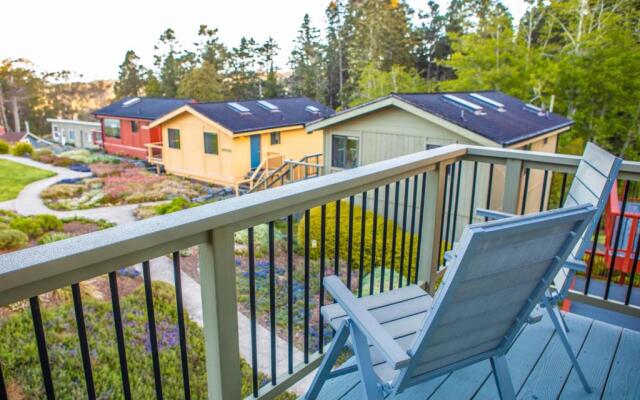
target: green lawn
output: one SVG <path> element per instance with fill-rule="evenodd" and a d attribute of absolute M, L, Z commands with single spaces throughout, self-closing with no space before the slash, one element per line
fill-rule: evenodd
<path fill-rule="evenodd" d="M 0 201 L 4 201 L 14 199 L 25 186 L 32 182 L 56 175 L 55 173 L 37 168 L 6 160 L 0 160 Z"/>

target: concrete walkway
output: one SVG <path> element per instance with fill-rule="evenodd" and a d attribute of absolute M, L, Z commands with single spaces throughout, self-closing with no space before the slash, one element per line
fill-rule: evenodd
<path fill-rule="evenodd" d="M 4 159 L 56 173 L 57 175 L 52 177 L 37 181 L 25 186 L 16 199 L 0 202 L 0 209 L 14 211 L 22 215 L 47 214 L 57 215 L 60 218 L 64 218 L 76 216 L 94 219 L 103 219 L 120 225 L 136 221 L 133 211 L 139 204 L 95 208 L 83 210 L 60 211 L 51 209 L 46 206 L 40 197 L 40 193 L 45 189 L 55 183 L 63 179 L 85 178 L 91 176 L 91 173 L 86 173 L 73 171 L 67 168 L 58 167 L 26 158 L 7 155 L 0 155 L 0 159 Z"/>

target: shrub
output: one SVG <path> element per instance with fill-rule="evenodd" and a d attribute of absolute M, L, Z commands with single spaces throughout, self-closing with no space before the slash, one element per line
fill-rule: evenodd
<path fill-rule="evenodd" d="M 41 227 L 44 232 L 55 231 L 61 230 L 63 228 L 63 224 L 61 220 L 53 215 L 45 214 L 41 214 L 33 217 L 32 218 L 36 219 L 39 223 Z"/>
<path fill-rule="evenodd" d="M 9 145 L 6 141 L 2 140 L 0 140 L 0 154 L 8 154 L 10 150 L 10 146 Z"/>
<path fill-rule="evenodd" d="M 340 217 L 339 256 L 341 260 L 348 260 L 348 242 L 352 239 L 352 269 L 357 271 L 360 267 L 360 254 L 362 210 L 359 206 L 354 206 L 353 221 L 353 234 L 350 238 L 347 226 L 349 218 L 349 203 L 342 201 L 340 209 Z M 395 228 L 396 237 L 395 258 L 393 262 L 395 271 L 399 271 L 403 256 L 402 247 L 402 228 L 392 220 L 387 220 L 386 267 L 390 267 L 392 262 L 393 243 L 392 236 Z M 326 204 L 326 259 L 334 259 L 334 254 L 336 208 L 334 203 Z M 371 261 L 373 228 L 373 212 L 367 210 L 365 221 L 364 265 L 363 269 L 366 274 L 371 270 Z M 310 210 L 311 221 L 310 228 L 310 239 L 318 244 L 310 247 L 310 255 L 314 258 L 319 257 L 320 247 L 320 218 L 321 208 L 317 207 Z M 412 275 L 415 270 L 415 262 L 417 251 L 417 236 L 413 237 L 413 257 L 409 258 L 409 253 L 412 236 L 409 232 L 405 232 L 404 262 L 403 274 L 407 274 L 408 264 L 412 266 Z M 382 255 L 383 230 L 385 223 L 383 216 L 378 215 L 376 223 L 377 227 L 376 242 L 376 266 L 380 266 Z M 303 218 L 298 225 L 296 238 L 300 247 L 304 242 L 305 219 Z"/>
<path fill-rule="evenodd" d="M 70 237 L 70 235 L 64 232 L 47 232 L 39 238 L 37 242 L 41 245 L 58 241 L 66 239 Z"/>
<path fill-rule="evenodd" d="M 13 146 L 12 151 L 11 151 L 14 156 L 20 156 L 31 155 L 33 152 L 33 148 L 30 143 L 25 143 L 19 142 Z"/>
<path fill-rule="evenodd" d="M 44 231 L 38 219 L 33 217 L 23 217 L 21 216 L 14 219 L 10 222 L 10 227 L 13 229 L 19 230 L 27 235 L 31 238 L 37 237 L 43 234 Z"/>
<path fill-rule="evenodd" d="M 67 399 L 86 398 L 86 388 L 77 381 L 83 374 L 81 354 L 78 343 L 73 305 L 68 301 L 60 305 L 42 308 L 43 319 L 52 329 L 47 329 L 47 345 L 51 362 L 60 368 L 51 368 L 57 397 Z M 16 386 L 21 389 L 25 398 L 45 398 L 36 346 L 33 341 L 33 327 L 30 311 L 25 309 L 8 317 L 0 327 L 0 336 L 12 339 L 0 341 L 0 353 L 4 356 L 2 368 L 8 386 Z M 90 348 L 92 353 L 93 373 L 97 398 L 123 398 L 118 354 L 114 349 L 113 321 L 111 303 L 86 296 L 83 300 Z M 130 310 L 122 314 L 129 373 L 132 379 L 132 397 L 136 399 L 149 399 L 155 397 L 151 351 L 148 338 L 144 290 L 140 287 L 121 299 L 122 310 Z M 183 398 L 183 390 L 180 351 L 177 329 L 177 312 L 175 306 L 175 292 L 173 286 L 162 282 L 152 282 L 152 288 L 164 396 L 169 399 Z M 191 395 L 198 399 L 207 397 L 207 388 L 203 329 L 185 315 Z M 242 398 L 251 394 L 251 367 L 241 359 L 242 385 Z M 260 373 L 259 382 L 264 383 L 267 377 Z M 293 399 L 292 394 L 284 394 L 281 399 Z"/>
<path fill-rule="evenodd" d="M 52 163 L 55 166 L 64 167 L 68 167 L 75 163 L 76 163 L 76 161 L 70 158 L 62 157 L 54 157 Z"/>
<path fill-rule="evenodd" d="M 20 230 L 12 229 L 5 229 L 0 231 L 0 249 L 5 250 L 13 250 L 18 249 L 22 247 L 27 244 L 29 239 L 27 235 Z"/>
<path fill-rule="evenodd" d="M 8 224 L 9 222 L 18 216 L 17 214 L 11 211 L 7 210 L 1 210 L 0 208 L 0 222 Z"/>
<path fill-rule="evenodd" d="M 96 220 L 80 216 L 74 216 L 68 217 L 61 219 L 63 223 L 78 222 L 85 224 L 96 224 L 101 230 L 109 228 L 116 226 L 116 224 L 108 221 L 104 219 L 100 219 Z"/>
<path fill-rule="evenodd" d="M 80 184 L 57 184 L 49 187 L 45 189 L 41 192 L 40 197 L 44 199 L 53 199 L 51 200 L 76 197 L 82 193 L 84 186 Z"/>
<path fill-rule="evenodd" d="M 44 158 L 52 158 L 53 154 L 53 150 L 46 148 L 42 148 L 44 149 L 37 149 L 33 151 L 32 155 L 32 159 L 37 161 L 46 162 L 41 160 Z"/>
<path fill-rule="evenodd" d="M 155 206 L 155 210 L 157 215 L 163 215 L 167 214 L 186 209 L 192 207 L 192 203 L 188 200 L 182 197 L 176 197 L 171 202 Z"/>

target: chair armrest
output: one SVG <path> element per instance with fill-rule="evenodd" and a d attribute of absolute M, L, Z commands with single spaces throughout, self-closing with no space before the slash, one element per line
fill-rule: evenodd
<path fill-rule="evenodd" d="M 584 261 L 578 260 L 572 257 L 569 257 L 565 262 L 563 266 L 568 268 L 576 272 L 585 272 L 586 270 L 586 264 Z"/>
<path fill-rule="evenodd" d="M 451 250 L 444 252 L 444 260 L 447 262 L 451 261 L 453 258 L 455 254 L 454 250 Z"/>
<path fill-rule="evenodd" d="M 491 219 L 502 219 L 511 217 L 515 216 L 512 214 L 504 212 L 485 209 L 481 208 L 477 208 L 475 212 L 477 216 L 490 218 Z"/>
<path fill-rule="evenodd" d="M 399 369 L 409 364 L 410 356 L 400 346 L 394 339 L 380 324 L 368 310 L 357 302 L 350 290 L 343 284 L 337 276 L 334 275 L 324 278 L 323 282 L 326 289 L 332 296 L 343 308 L 352 322 L 358 327 L 380 352 L 393 369 Z"/>

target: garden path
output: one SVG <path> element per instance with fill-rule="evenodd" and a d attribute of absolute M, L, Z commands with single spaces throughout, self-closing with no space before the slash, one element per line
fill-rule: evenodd
<path fill-rule="evenodd" d="M 181 276 L 183 300 L 184 307 L 191 319 L 199 325 L 203 326 L 203 316 L 200 292 L 200 284 L 182 271 Z M 260 372 L 270 375 L 270 330 L 257 323 L 258 368 Z M 150 261 L 151 278 L 155 281 L 163 281 L 173 285 L 174 283 L 173 265 L 170 258 L 163 256 Z M 246 360 L 251 360 L 251 327 L 250 320 L 244 314 L 237 312 L 238 321 L 240 356 Z M 288 347 L 287 342 L 276 336 L 277 374 L 284 374 L 287 370 L 287 361 Z M 314 374 L 309 374 L 290 389 L 298 395 L 303 395 L 309 386 Z M 294 365 L 303 361 L 303 353 L 294 347 L 293 361 Z M 135 268 L 142 274 L 142 266 L 138 264 Z"/>
<path fill-rule="evenodd" d="M 51 214 L 60 218 L 64 218 L 76 216 L 94 219 L 104 219 L 108 221 L 119 225 L 136 221 L 133 211 L 139 204 L 104 207 L 82 210 L 62 211 L 52 210 L 46 206 L 40 197 L 40 193 L 49 186 L 63 179 L 85 178 L 91 176 L 91 173 L 86 173 L 73 171 L 67 168 L 59 167 L 22 157 L 17 157 L 9 155 L 0 155 L 0 159 L 4 159 L 49 171 L 56 173 L 58 175 L 52 177 L 34 182 L 26 186 L 20 193 L 16 199 L 0 202 L 0 209 L 14 211 L 22 215 L 47 214 Z"/>

